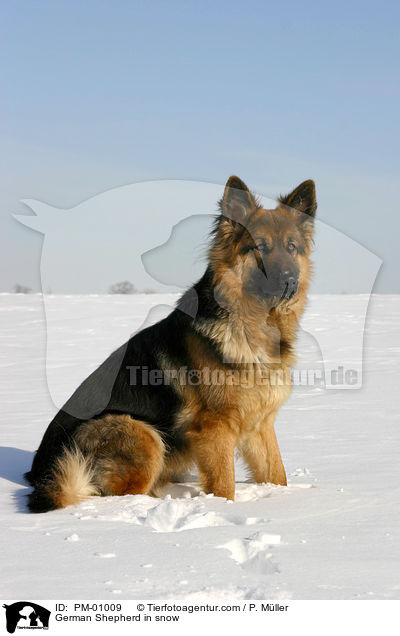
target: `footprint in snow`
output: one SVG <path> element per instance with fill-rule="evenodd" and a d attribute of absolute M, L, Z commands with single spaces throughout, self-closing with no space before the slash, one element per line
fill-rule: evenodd
<path fill-rule="evenodd" d="M 169 496 L 163 500 L 159 500 L 141 495 L 139 496 L 127 496 L 123 498 L 111 498 L 98 503 L 98 509 L 93 517 L 102 521 L 119 521 L 149 528 L 154 532 L 164 533 L 171 532 L 178 532 L 186 530 L 222 526 L 249 525 L 266 522 L 266 520 L 258 517 L 248 517 L 217 512 L 207 509 L 207 496 L 194 499 L 173 499 Z M 87 515 L 81 516 L 79 512 L 74 514 L 83 521 Z"/>
<path fill-rule="evenodd" d="M 252 573 L 265 574 L 272 574 L 280 571 L 277 563 L 273 560 L 273 556 L 269 549 L 271 546 L 280 544 L 280 535 L 275 535 L 259 532 L 243 539 L 234 539 L 217 547 L 229 550 L 231 554 L 231 558 L 237 562 L 244 570 L 248 570 Z"/>
<path fill-rule="evenodd" d="M 207 510 L 206 505 L 200 501 L 192 502 L 174 500 L 164 501 L 149 510 L 142 524 L 157 532 L 177 532 L 192 529 L 224 526 L 247 525 L 253 525 L 265 521 L 265 520 L 255 517 L 245 517 L 223 514 L 213 511 Z"/>

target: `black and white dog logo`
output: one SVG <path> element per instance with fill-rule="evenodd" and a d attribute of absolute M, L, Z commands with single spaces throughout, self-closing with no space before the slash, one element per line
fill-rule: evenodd
<path fill-rule="evenodd" d="M 16 629 L 48 629 L 49 621 L 51 612 L 45 608 L 35 603 L 28 601 L 21 601 L 8 605 L 3 605 L 6 611 L 6 625 L 8 633 L 14 633 Z"/>

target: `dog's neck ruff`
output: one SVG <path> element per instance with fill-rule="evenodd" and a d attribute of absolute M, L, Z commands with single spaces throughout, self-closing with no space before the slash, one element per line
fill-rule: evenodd
<path fill-rule="evenodd" d="M 228 313 L 223 317 L 216 319 L 205 318 L 198 316 L 193 323 L 194 329 L 201 335 L 212 341 L 218 348 L 224 362 L 228 364 L 246 364 L 278 367 L 276 366 L 288 367 L 292 361 L 287 359 L 287 355 L 281 355 L 281 331 L 277 326 L 268 323 L 267 318 L 259 322 L 255 328 L 254 324 L 249 325 L 240 317 Z"/>

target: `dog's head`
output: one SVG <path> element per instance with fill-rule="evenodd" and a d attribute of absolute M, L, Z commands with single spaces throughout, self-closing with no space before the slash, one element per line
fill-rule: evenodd
<path fill-rule="evenodd" d="M 228 179 L 220 205 L 221 213 L 217 218 L 214 233 L 214 239 L 210 252 L 210 260 L 220 294 L 229 301 L 234 298 L 244 301 L 256 300 L 274 306 L 286 304 L 295 299 L 298 294 L 304 293 L 308 284 L 311 268 L 309 257 L 312 243 L 315 213 L 317 208 L 314 182 L 310 180 L 304 182 L 288 195 L 279 198 L 277 208 L 270 210 L 264 209 L 250 192 L 247 187 L 238 177 L 233 176 Z"/>

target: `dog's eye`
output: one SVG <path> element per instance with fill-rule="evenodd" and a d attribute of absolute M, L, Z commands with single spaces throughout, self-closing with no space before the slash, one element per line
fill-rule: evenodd
<path fill-rule="evenodd" d="M 295 243 L 291 241 L 289 241 L 288 246 L 288 251 L 293 253 L 294 252 L 296 251 L 297 247 Z"/>
<path fill-rule="evenodd" d="M 264 251 L 268 249 L 268 247 L 266 241 L 262 239 L 258 240 L 255 240 L 255 249 L 259 251 Z"/>

